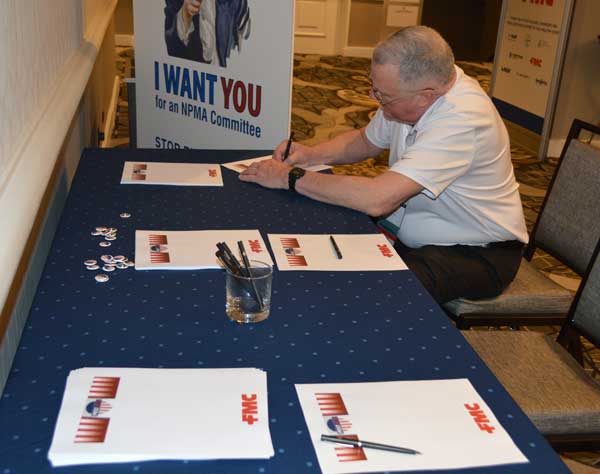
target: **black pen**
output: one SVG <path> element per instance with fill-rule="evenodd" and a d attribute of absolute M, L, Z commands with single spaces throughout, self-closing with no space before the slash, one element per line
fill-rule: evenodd
<path fill-rule="evenodd" d="M 216 244 L 223 258 L 227 264 L 228 262 L 228 267 L 232 269 L 232 273 L 241 276 L 245 276 L 241 266 L 225 242 L 221 242 Z"/>
<path fill-rule="evenodd" d="M 423 454 L 418 451 L 408 448 L 401 447 L 365 441 L 356 440 L 342 437 L 325 435 L 321 435 L 321 441 L 326 441 L 358 447 L 363 448 L 375 449 L 406 454 L 416 455 L 417 454 Z"/>
<path fill-rule="evenodd" d="M 282 158 L 282 161 L 285 161 L 288 157 L 293 139 L 294 139 L 294 132 L 292 131 L 288 140 L 286 148 L 284 154 Z"/>
<path fill-rule="evenodd" d="M 333 246 L 335 252 L 338 259 L 342 259 L 343 257 L 341 252 L 333 236 L 330 236 L 330 240 Z"/>
<path fill-rule="evenodd" d="M 256 287 L 251 270 L 251 265 L 244 248 L 243 241 L 238 241 L 238 246 L 240 253 L 247 275 L 250 280 L 251 285 L 253 290 L 255 299 L 259 305 L 260 311 L 264 310 L 264 304 L 262 300 L 261 296 Z"/>

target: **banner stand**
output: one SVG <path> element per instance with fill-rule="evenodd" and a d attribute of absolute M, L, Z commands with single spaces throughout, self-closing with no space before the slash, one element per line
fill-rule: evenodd
<path fill-rule="evenodd" d="M 539 160 L 543 160 L 547 153 L 564 62 L 565 53 L 571 25 L 574 4 L 574 0 L 504 0 L 498 33 L 492 77 L 489 94 L 503 118 L 539 136 L 540 140 L 537 156 Z"/>

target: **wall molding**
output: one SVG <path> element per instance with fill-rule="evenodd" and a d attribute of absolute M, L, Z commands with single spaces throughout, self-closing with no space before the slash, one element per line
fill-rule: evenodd
<path fill-rule="evenodd" d="M 30 234 L 41 206 L 45 205 L 43 197 L 46 190 L 66 138 L 87 86 L 98 53 L 117 4 L 117 0 L 112 0 L 95 17 L 78 50 L 74 52 L 66 62 L 38 108 L 38 112 L 24 128 L 26 131 L 9 162 L 6 174 L 0 179 L 0 208 L 2 212 L 0 223 L 3 229 L 10 229 L 4 235 L 3 244 L 0 248 L 0 260 L 3 264 L 3 270 L 0 274 L 0 307 L 4 309 L 23 255 L 27 247 Z M 5 330 L 7 322 L 0 328 Z M 0 337 L 1 341 L 4 335 L 2 330 Z"/>
<path fill-rule="evenodd" d="M 351 46 L 347 46 L 342 49 L 342 55 L 345 56 L 356 57 L 371 58 L 373 53 L 374 47 L 363 47 Z"/>

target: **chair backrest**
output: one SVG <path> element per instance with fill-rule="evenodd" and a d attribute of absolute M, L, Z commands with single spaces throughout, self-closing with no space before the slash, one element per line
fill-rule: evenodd
<path fill-rule="evenodd" d="M 600 129 L 575 119 L 573 124 L 532 234 L 529 257 L 537 245 L 570 267 L 580 275 L 584 274 L 600 235 L 600 149 L 588 143 L 584 143 L 577 138 L 581 130 L 587 130 L 600 136 Z"/>
<path fill-rule="evenodd" d="M 598 347 L 600 347 L 600 240 L 593 253 L 591 261 L 583 278 L 568 315 L 566 324 L 574 327 L 575 329 Z"/>

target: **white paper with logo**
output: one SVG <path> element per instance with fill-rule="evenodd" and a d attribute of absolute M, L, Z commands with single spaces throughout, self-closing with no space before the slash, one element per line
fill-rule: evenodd
<path fill-rule="evenodd" d="M 302 384 L 295 386 L 322 472 L 326 474 L 361 473 L 366 472 L 453 469 L 528 462 L 486 404 L 467 379 L 333 384 Z M 335 436 L 356 437 L 361 440 L 413 449 L 422 453 L 416 455 L 345 446 L 319 440 L 322 434 Z"/>
<path fill-rule="evenodd" d="M 272 159 L 272 155 L 268 155 L 266 156 L 256 157 L 254 158 L 232 162 L 223 164 L 223 168 L 224 167 L 239 173 L 243 172 L 246 169 L 253 163 L 267 160 Z M 315 172 L 324 170 L 332 168 L 328 165 L 314 165 L 312 166 L 297 166 L 310 171 L 315 171 Z"/>
<path fill-rule="evenodd" d="M 125 162 L 121 179 L 121 184 L 173 185 L 184 186 L 223 186 L 220 164 L 178 163 L 142 162 Z"/>
<path fill-rule="evenodd" d="M 407 267 L 386 238 L 381 234 L 344 234 L 322 235 L 294 234 L 268 234 L 269 239 L 279 270 L 330 271 L 385 271 L 406 270 Z M 339 259 L 330 238 L 333 237 L 342 256 Z"/>
<path fill-rule="evenodd" d="M 218 242 L 225 242 L 239 260 L 238 241 L 243 241 L 246 252 L 249 259 L 261 261 L 272 265 L 273 263 L 259 230 L 214 230 L 192 231 L 140 230 L 136 230 L 135 247 L 135 270 L 181 270 L 204 269 L 219 269 L 221 265 L 215 255 Z"/>
<path fill-rule="evenodd" d="M 48 457 L 54 466 L 167 459 L 209 459 L 270 458 L 274 453 L 269 430 L 266 373 L 258 369 L 144 369 L 122 368 L 84 368 L 70 372 Z"/>

